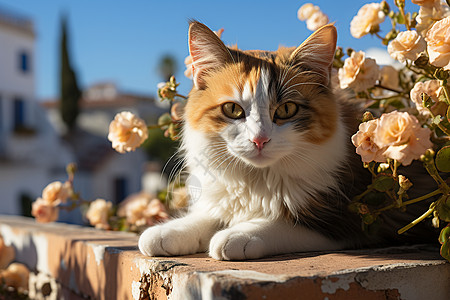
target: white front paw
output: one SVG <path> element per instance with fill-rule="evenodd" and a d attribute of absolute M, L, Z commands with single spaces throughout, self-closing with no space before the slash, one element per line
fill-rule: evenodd
<path fill-rule="evenodd" d="M 169 227 L 170 222 L 166 224 L 154 226 L 147 229 L 142 233 L 139 239 L 139 248 L 142 254 L 149 256 L 170 256 L 190 254 L 196 253 L 199 249 L 199 245 L 200 245 L 198 237 L 186 230 Z"/>
<path fill-rule="evenodd" d="M 252 236 L 251 234 L 242 232 L 235 232 L 231 230 L 222 230 L 214 235 L 210 242 L 209 253 L 212 258 L 219 260 L 239 260 L 260 258 L 264 256 L 264 243 L 262 239 L 256 236 Z"/>

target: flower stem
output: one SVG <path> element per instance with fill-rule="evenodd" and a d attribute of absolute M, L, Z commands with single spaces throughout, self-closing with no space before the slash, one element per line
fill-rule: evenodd
<path fill-rule="evenodd" d="M 441 86 L 443 89 L 445 97 L 443 98 L 445 98 L 445 102 L 449 105 L 450 105 L 450 93 L 447 86 L 447 80 L 441 80 L 440 82 Z"/>
<path fill-rule="evenodd" d="M 439 194 L 440 194 L 444 193 L 439 189 L 436 190 L 420 197 L 406 201 L 405 200 L 402 204 L 402 206 L 406 206 L 407 205 L 416 203 L 427 199 Z"/>
<path fill-rule="evenodd" d="M 432 203 L 429 209 L 422 215 L 418 218 L 416 219 L 406 226 L 398 230 L 398 234 L 401 234 L 405 232 L 422 221 L 427 217 L 432 214 L 435 208 L 435 203 Z"/>

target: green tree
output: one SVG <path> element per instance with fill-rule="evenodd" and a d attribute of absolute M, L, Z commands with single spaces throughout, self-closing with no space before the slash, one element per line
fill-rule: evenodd
<path fill-rule="evenodd" d="M 177 68 L 177 63 L 175 57 L 169 54 L 165 54 L 160 60 L 158 67 L 158 71 L 165 81 L 169 81 L 171 76 L 176 74 Z"/>
<path fill-rule="evenodd" d="M 67 20 L 64 15 L 61 20 L 61 28 L 60 51 L 60 110 L 62 118 L 70 132 L 75 128 L 77 117 L 79 113 L 79 100 L 81 97 L 81 92 L 78 86 L 76 75 L 71 65 L 68 50 L 67 39 L 68 41 L 67 26 Z"/>

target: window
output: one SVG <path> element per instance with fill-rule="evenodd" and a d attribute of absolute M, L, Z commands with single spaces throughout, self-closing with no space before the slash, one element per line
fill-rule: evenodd
<path fill-rule="evenodd" d="M 25 102 L 21 99 L 16 99 L 14 100 L 13 113 L 14 118 L 13 121 L 13 128 L 16 129 L 21 128 L 25 126 Z"/>
<path fill-rule="evenodd" d="M 127 179 L 123 177 L 118 177 L 114 179 L 114 198 L 115 204 L 117 204 L 124 200 L 128 194 L 127 193 L 127 188 L 128 182 L 127 184 Z"/>
<path fill-rule="evenodd" d="M 22 50 L 19 54 L 19 69 L 22 73 L 26 73 L 30 72 L 30 56 L 27 52 L 23 51 Z"/>

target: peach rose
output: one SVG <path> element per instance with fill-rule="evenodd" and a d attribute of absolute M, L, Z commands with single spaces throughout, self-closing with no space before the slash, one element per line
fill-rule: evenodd
<path fill-rule="evenodd" d="M 4 240 L 2 236 L 0 234 L 0 269 L 4 269 L 14 260 L 15 256 L 15 251 L 13 246 L 7 246 L 4 242 Z"/>
<path fill-rule="evenodd" d="M 168 215 L 164 206 L 159 199 L 153 198 L 150 194 L 144 193 L 140 193 L 131 196 L 126 199 L 121 205 L 118 212 L 118 216 L 126 217 L 127 223 L 138 226 L 151 226 L 160 221 L 168 219 Z"/>
<path fill-rule="evenodd" d="M 411 164 L 412 160 L 419 159 L 422 154 L 433 145 L 430 139 L 431 130 L 427 128 L 422 128 L 416 117 L 406 112 L 393 111 L 393 112 L 382 115 L 379 120 L 374 135 L 374 141 L 379 148 L 387 148 L 383 153 L 384 156 L 398 161 L 406 166 Z"/>
<path fill-rule="evenodd" d="M 110 124 L 108 138 L 112 143 L 113 148 L 120 153 L 123 153 L 133 151 L 143 143 L 147 139 L 148 135 L 148 130 L 146 125 L 144 121 L 133 114 L 133 113 L 125 111 L 117 114 L 114 119 Z"/>
<path fill-rule="evenodd" d="M 356 148 L 356 153 L 360 155 L 363 162 L 370 162 L 374 161 L 379 162 L 386 162 L 386 158 L 382 155 L 386 148 L 380 148 L 374 141 L 374 134 L 377 127 L 378 119 L 361 123 L 359 126 L 359 131 L 351 137 L 352 142 Z"/>
<path fill-rule="evenodd" d="M 90 203 L 88 211 L 86 213 L 86 217 L 91 225 L 99 229 L 109 229 L 110 227 L 108 221 L 111 211 L 112 207 L 112 203 L 103 199 L 97 199 Z"/>
<path fill-rule="evenodd" d="M 309 17 L 306 21 L 307 28 L 312 31 L 314 31 L 325 25 L 329 23 L 329 19 L 328 16 L 321 11 L 316 11 L 318 12 L 313 13 L 311 17 Z"/>
<path fill-rule="evenodd" d="M 374 86 L 379 77 L 379 67 L 374 59 L 368 58 L 365 57 L 365 53 L 361 51 L 358 52 L 354 51 L 349 58 L 346 58 L 344 62 L 344 66 L 340 69 L 338 74 L 340 83 L 340 87 L 343 89 L 350 87 L 357 92 L 363 91 Z"/>
<path fill-rule="evenodd" d="M 427 50 L 429 55 L 430 63 L 437 67 L 442 67 L 446 70 L 450 70 L 450 17 L 447 17 L 435 23 L 427 33 L 426 37 L 427 45 Z"/>
<path fill-rule="evenodd" d="M 366 35 L 376 28 L 379 24 L 383 22 L 385 18 L 385 14 L 383 12 L 381 3 L 369 3 L 361 7 L 357 14 L 352 20 L 350 24 L 350 31 L 353 37 L 357 38 L 361 38 L 362 36 Z"/>
<path fill-rule="evenodd" d="M 31 214 L 35 217 L 36 221 L 40 223 L 46 223 L 53 222 L 57 220 L 59 215 L 59 210 L 57 206 L 57 202 L 50 203 L 46 200 L 41 198 L 39 198 L 34 202 L 32 204 L 32 210 Z"/>
<path fill-rule="evenodd" d="M 405 62 L 407 58 L 408 59 L 414 61 L 418 58 L 419 54 L 424 51 L 426 47 L 426 42 L 416 31 L 411 30 L 405 31 L 399 33 L 395 39 L 390 42 L 387 49 L 391 57 L 401 62 Z"/>
<path fill-rule="evenodd" d="M 416 5 L 429 7 L 434 6 L 440 3 L 441 0 L 411 0 L 412 3 L 416 4 Z"/>
<path fill-rule="evenodd" d="M 320 9 L 319 7 L 314 5 L 311 3 L 307 3 L 303 5 L 302 5 L 297 12 L 297 16 L 300 21 L 305 21 L 309 19 L 313 14 L 320 11 Z"/>
<path fill-rule="evenodd" d="M 419 13 L 416 18 L 417 26 L 416 24 L 416 29 L 419 34 L 425 37 L 429 29 L 438 21 L 446 17 L 450 16 L 450 9 L 448 5 L 440 2 L 436 1 L 435 5 L 429 6 L 420 6 Z"/>
<path fill-rule="evenodd" d="M 70 183 L 69 182 L 65 182 L 64 184 L 58 181 L 56 181 L 51 183 L 45 187 L 42 193 L 42 198 L 46 201 L 50 203 L 56 202 L 59 203 L 61 202 L 64 203 L 66 202 L 68 197 L 70 196 L 72 187 Z"/>
<path fill-rule="evenodd" d="M 29 269 L 23 264 L 19 263 L 12 263 L 7 269 L 0 272 L 0 281 L 4 282 L 6 286 L 13 287 L 17 289 L 21 289 L 28 290 L 29 273 Z"/>
<path fill-rule="evenodd" d="M 429 110 L 423 106 L 422 93 L 428 95 L 435 104 L 431 108 L 432 112 L 436 108 L 439 101 L 439 97 L 442 91 L 442 87 L 440 86 L 440 82 L 437 80 L 430 80 L 423 82 L 417 82 L 414 87 L 410 92 L 410 96 L 411 100 L 415 103 L 416 107 L 420 114 L 427 116 L 431 115 Z"/>

